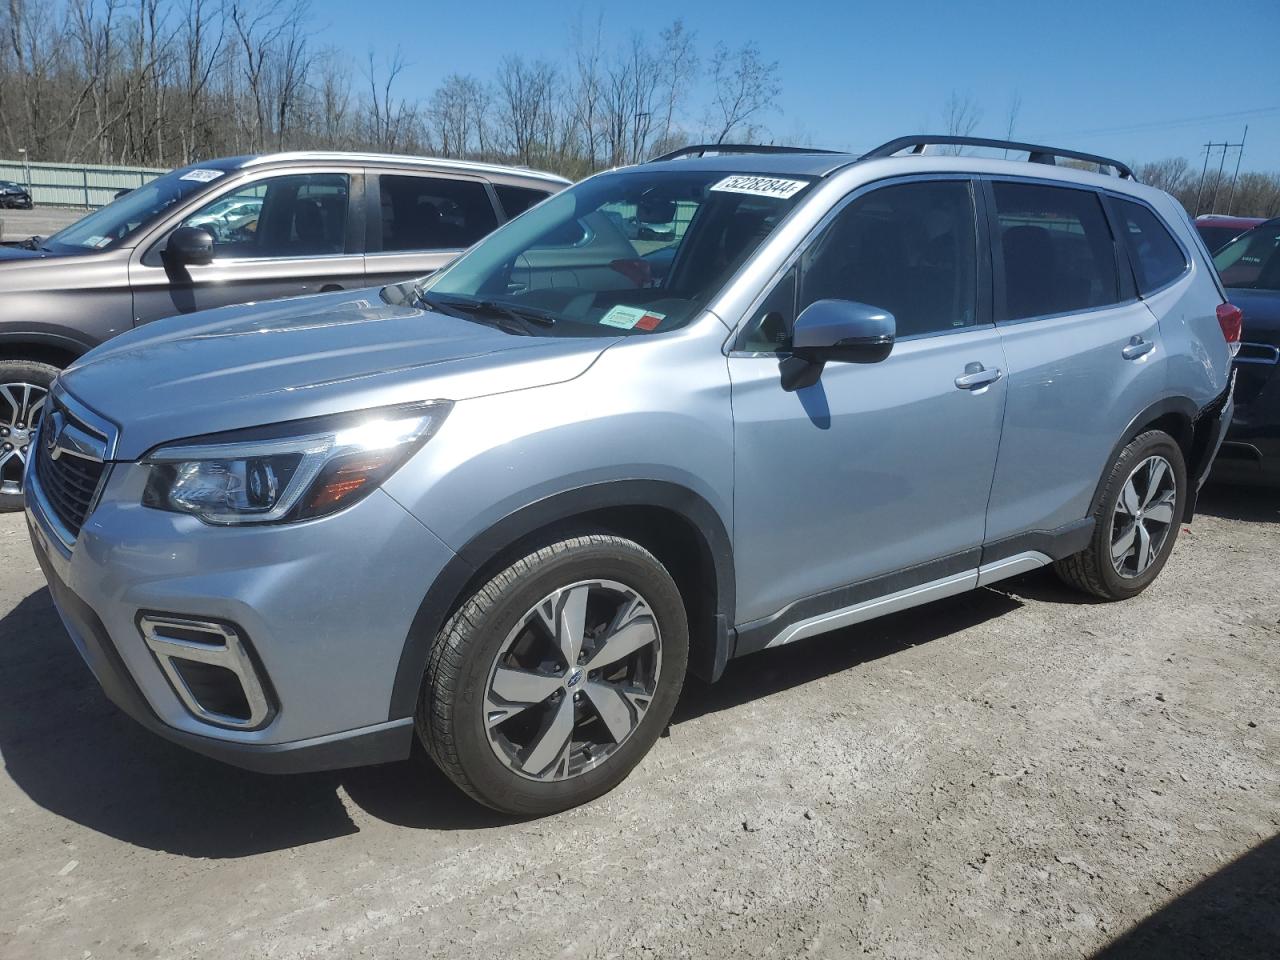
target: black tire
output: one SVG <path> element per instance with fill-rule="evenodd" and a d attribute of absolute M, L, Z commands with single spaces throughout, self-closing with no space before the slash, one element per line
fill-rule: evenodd
<path fill-rule="evenodd" d="M 1123 600 L 1134 596 L 1146 589 L 1157 577 L 1170 556 L 1180 528 L 1187 492 L 1186 466 L 1181 448 L 1173 438 L 1163 431 L 1153 430 L 1137 436 L 1123 448 L 1108 473 L 1093 517 L 1095 524 L 1090 544 L 1085 550 L 1056 562 L 1054 568 L 1060 578 L 1069 585 L 1105 600 Z M 1147 567 L 1131 575 L 1122 575 L 1112 560 L 1112 546 L 1115 520 L 1122 493 L 1133 472 L 1153 457 L 1163 458 L 1169 465 L 1174 485 L 1172 519 Z"/>
<path fill-rule="evenodd" d="M 15 412 L 3 391 L 0 391 L 0 458 L 9 455 L 4 464 L 0 466 L 0 512 L 10 512 L 23 509 L 19 455 L 23 452 L 13 449 L 16 435 L 22 437 L 17 442 L 20 447 L 26 445 L 22 442 L 28 438 L 26 433 L 33 425 L 23 420 L 22 434 L 17 435 Z M 56 367 L 43 363 L 27 360 L 0 360 L 0 386 L 24 384 L 35 386 L 46 392 L 59 371 Z"/>
<path fill-rule="evenodd" d="M 621 782 L 651 748 L 669 721 L 682 687 L 688 659 L 688 627 L 681 593 L 670 575 L 652 554 L 634 542 L 616 536 L 592 533 L 548 543 L 511 564 L 474 592 L 443 627 L 431 650 L 415 720 L 418 736 L 431 757 L 458 786 L 476 800 L 501 812 L 524 816 L 543 815 L 574 807 L 604 794 Z M 538 781 L 520 775 L 499 759 L 486 734 L 485 704 L 490 675 L 506 637 L 543 598 L 566 585 L 594 579 L 615 581 L 641 594 L 652 612 L 660 635 L 661 664 L 651 702 L 632 730 L 599 764 L 567 779 Z"/>

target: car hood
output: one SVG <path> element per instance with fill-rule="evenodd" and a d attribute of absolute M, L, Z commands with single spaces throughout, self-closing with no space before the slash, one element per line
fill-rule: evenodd
<path fill-rule="evenodd" d="M 0 263 L 49 258 L 56 255 L 46 250 L 34 250 L 21 247 L 4 245 L 0 247 Z"/>
<path fill-rule="evenodd" d="M 116 337 L 84 356 L 58 378 L 63 389 L 119 427 L 116 459 L 133 460 L 160 443 L 198 435 L 400 403 L 436 399 L 458 400 L 560 382 L 580 376 L 615 338 L 568 338 L 513 335 L 490 326 L 383 299 L 376 288 L 230 307 L 158 321 Z"/>
<path fill-rule="evenodd" d="M 1242 288 L 1228 288 L 1226 292 L 1229 301 L 1242 309 L 1243 315 L 1243 339 L 1247 341 L 1280 344 L 1280 291 Z"/>

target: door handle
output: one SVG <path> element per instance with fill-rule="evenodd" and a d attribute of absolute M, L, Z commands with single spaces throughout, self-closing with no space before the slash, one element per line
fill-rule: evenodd
<path fill-rule="evenodd" d="M 1127 360 L 1134 360 L 1143 356 L 1152 351 L 1155 347 L 1154 342 L 1145 340 L 1140 336 L 1134 335 L 1122 349 L 1122 356 Z"/>
<path fill-rule="evenodd" d="M 964 374 L 956 378 L 954 382 L 957 388 L 971 390 L 986 386 L 999 380 L 1003 372 L 998 368 L 984 368 L 980 362 L 972 362 L 966 365 Z"/>

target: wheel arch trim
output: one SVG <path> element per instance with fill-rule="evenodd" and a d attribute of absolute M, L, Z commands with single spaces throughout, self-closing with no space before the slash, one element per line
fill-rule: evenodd
<path fill-rule="evenodd" d="M 1184 419 L 1186 428 L 1191 431 L 1193 441 L 1196 420 L 1203 410 L 1190 399 L 1182 396 L 1171 396 L 1158 401 L 1145 408 L 1132 418 L 1111 450 L 1090 502 L 1088 516 L 1093 516 L 1100 504 L 1110 469 L 1125 446 L 1154 422 L 1171 415 Z M 1192 472 L 1193 464 L 1187 463 L 1188 473 Z"/>
<path fill-rule="evenodd" d="M 727 625 L 734 623 L 735 579 L 731 542 L 724 522 L 717 510 L 698 493 L 675 482 L 645 479 L 628 479 L 593 483 L 541 498 L 513 511 L 472 538 L 458 550 L 428 588 L 409 629 L 397 669 L 387 719 L 394 720 L 413 715 L 432 643 L 474 579 L 510 548 L 541 531 L 611 509 L 657 508 L 679 516 L 696 536 L 715 580 L 715 629 L 705 652 L 706 661 L 700 672 L 714 680 L 732 655 L 733 635 Z M 690 669 L 695 670 L 695 651 L 691 648 Z"/>

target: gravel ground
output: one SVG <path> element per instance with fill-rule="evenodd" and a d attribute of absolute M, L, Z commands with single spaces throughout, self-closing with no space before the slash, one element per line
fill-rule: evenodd
<path fill-rule="evenodd" d="M 1280 944 L 1280 495 L 1214 490 L 1160 579 L 1141 597 L 1118 606 L 1084 603 L 1043 573 L 735 663 L 717 686 L 689 685 L 669 734 L 618 791 L 586 807 L 539 821 L 507 822 L 469 803 L 423 760 L 360 771 L 289 778 L 253 776 L 183 752 L 145 733 L 106 702 L 58 625 L 17 516 L 0 518 L 0 957 L 13 958 L 577 957 L 1082 957 L 1278 957 Z"/>
<path fill-rule="evenodd" d="M 3 225 L 0 231 L 0 240 L 10 241 L 24 239 L 33 235 L 48 236 L 88 213 L 86 209 L 38 207 L 32 210 L 0 209 L 0 221 Z"/>

